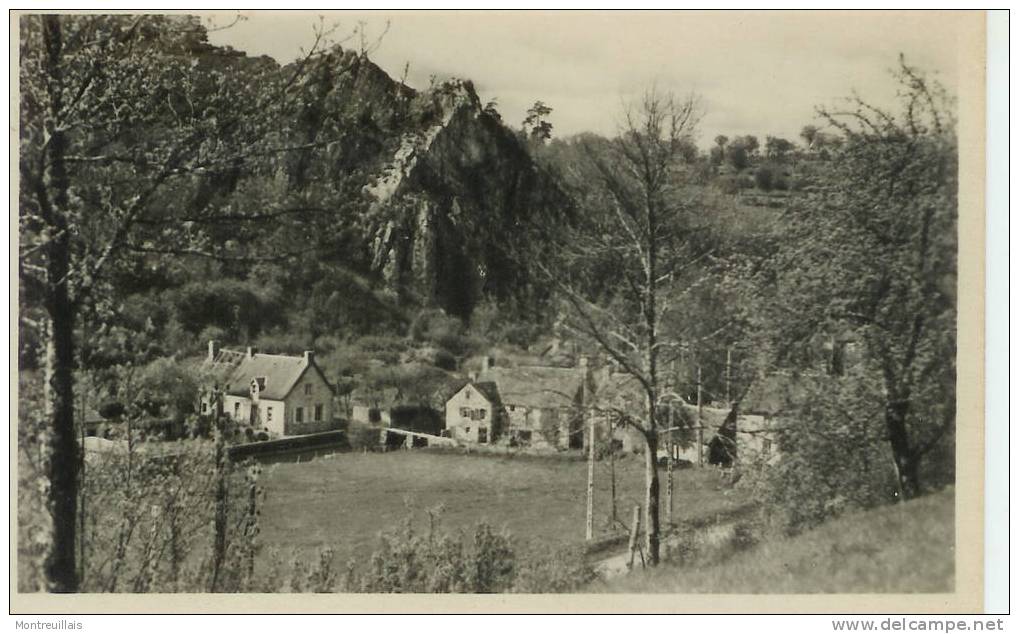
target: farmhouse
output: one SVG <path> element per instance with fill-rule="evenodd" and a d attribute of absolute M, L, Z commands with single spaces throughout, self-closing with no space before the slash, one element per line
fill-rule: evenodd
<path fill-rule="evenodd" d="M 482 371 L 446 402 L 446 427 L 450 435 L 472 442 L 491 442 L 498 440 L 512 446 L 529 446 L 539 448 L 582 448 L 584 441 L 584 407 L 590 375 L 584 360 L 575 368 L 540 366 L 496 367 L 492 358 L 486 358 Z"/>
<path fill-rule="evenodd" d="M 459 441 L 480 444 L 487 444 L 493 442 L 498 434 L 501 415 L 500 401 L 496 384 L 489 382 L 469 381 L 449 398 L 445 407 L 445 424 L 446 434 Z"/>
<path fill-rule="evenodd" d="M 212 376 L 216 387 L 222 394 L 222 412 L 237 422 L 281 436 L 301 435 L 331 429 L 333 424 L 333 389 L 316 363 L 313 351 L 305 351 L 302 356 L 263 354 L 250 347 L 245 352 L 221 349 L 215 341 L 210 341 L 203 370 Z M 202 414 L 211 414 L 212 398 L 207 393 L 201 401 Z"/>

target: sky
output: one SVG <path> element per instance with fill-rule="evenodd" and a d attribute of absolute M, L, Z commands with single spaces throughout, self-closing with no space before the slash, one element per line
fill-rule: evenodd
<path fill-rule="evenodd" d="M 615 134 L 623 107 L 649 86 L 683 95 L 696 93 L 704 110 L 697 141 L 706 147 L 716 135 L 773 135 L 795 140 L 804 125 L 815 122 L 815 105 L 832 105 L 855 92 L 872 103 L 885 106 L 894 102 L 895 86 L 890 73 L 902 52 L 910 63 L 928 71 L 952 90 L 956 81 L 957 19 L 937 12 L 492 12 L 418 12 L 357 13 L 243 12 L 244 21 L 210 34 L 210 41 L 257 55 L 268 55 L 285 64 L 313 43 L 313 30 L 321 13 L 327 26 L 337 25 L 333 37 L 341 40 L 362 22 L 369 39 L 386 32 L 371 59 L 396 79 L 407 69 L 407 84 L 426 89 L 432 76 L 470 78 L 483 102 L 495 99 L 506 124 L 519 125 L 528 107 L 539 99 L 554 109 L 549 117 L 556 137 L 591 131 L 606 135 Z M 210 15 L 214 25 L 230 24 L 236 14 Z M 357 37 L 345 45 L 357 49 Z"/>

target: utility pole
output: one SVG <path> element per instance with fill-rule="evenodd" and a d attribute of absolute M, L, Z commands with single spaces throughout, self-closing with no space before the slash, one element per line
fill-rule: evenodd
<path fill-rule="evenodd" d="M 615 451 L 612 434 L 610 432 L 609 443 L 610 469 L 611 481 L 611 530 L 614 531 L 617 523 L 616 492 L 615 461 Z"/>
<path fill-rule="evenodd" d="M 671 527 L 673 523 L 673 509 L 674 487 L 673 479 L 674 459 L 674 449 L 672 425 L 670 423 L 670 428 L 666 442 L 668 451 L 667 468 L 667 498 L 666 519 L 667 525 Z"/>
<path fill-rule="evenodd" d="M 725 391 L 727 404 L 731 405 L 731 389 L 730 385 L 731 381 L 731 347 L 727 347 L 726 356 L 725 383 Z"/>
<path fill-rule="evenodd" d="M 704 463 L 703 456 L 703 420 L 702 411 L 703 407 L 702 400 L 702 378 L 701 367 L 699 364 L 697 367 L 697 446 L 698 466 L 702 467 Z"/>
<path fill-rule="evenodd" d="M 594 476 L 595 454 L 595 415 L 588 413 L 589 421 L 588 460 L 587 499 L 586 534 L 586 540 L 591 541 L 594 536 Z"/>

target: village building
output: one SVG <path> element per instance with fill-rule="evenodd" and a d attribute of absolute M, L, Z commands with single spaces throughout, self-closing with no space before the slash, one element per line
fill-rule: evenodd
<path fill-rule="evenodd" d="M 261 429 L 278 436 L 293 436 L 329 430 L 334 426 L 333 389 L 316 363 L 313 351 L 305 351 L 302 356 L 263 354 L 250 347 L 243 352 L 218 348 L 216 341 L 210 341 L 203 371 L 214 378 L 215 387 L 222 395 L 222 412 L 239 424 Z M 201 413 L 208 415 L 212 413 L 213 402 L 210 394 L 206 393 L 202 398 Z"/>
<path fill-rule="evenodd" d="M 370 390 L 362 387 L 354 390 L 350 397 L 350 420 L 357 423 L 374 426 L 389 427 L 392 423 L 392 411 L 399 403 L 397 389 L 392 387 Z"/>
<path fill-rule="evenodd" d="M 468 442 L 487 443 L 497 442 L 513 446 L 525 446 L 537 448 L 578 449 L 584 446 L 585 402 L 590 374 L 584 359 L 575 367 L 560 367 L 529 365 L 513 367 L 497 367 L 492 358 L 486 357 L 481 371 L 446 402 L 446 433 L 455 438 L 465 438 Z"/>
<path fill-rule="evenodd" d="M 499 394 L 496 385 L 491 382 L 468 381 L 447 400 L 445 407 L 445 435 L 459 441 L 474 444 L 488 444 L 495 441 L 499 430 L 498 426 L 501 418 Z"/>

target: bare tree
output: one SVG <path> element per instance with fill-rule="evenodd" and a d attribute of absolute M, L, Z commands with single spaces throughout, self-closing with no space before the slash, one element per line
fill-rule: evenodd
<path fill-rule="evenodd" d="M 662 367 L 678 354 L 679 340 L 663 337 L 662 320 L 682 294 L 680 280 L 689 270 L 690 265 L 705 254 L 684 223 L 692 207 L 683 186 L 685 170 L 682 149 L 690 140 L 700 117 L 699 103 L 693 95 L 682 98 L 649 89 L 638 103 L 626 108 L 620 134 L 604 148 L 589 147 L 587 153 L 599 177 L 584 197 L 587 207 L 575 230 L 569 231 L 552 264 L 543 265 L 568 306 L 567 326 L 596 345 L 637 384 L 645 397 L 642 412 L 616 412 L 626 423 L 641 433 L 645 443 L 646 506 L 645 544 L 651 566 L 658 563 L 660 547 L 659 482 L 656 459 L 661 429 L 661 408 L 673 395 L 668 393 Z"/>

